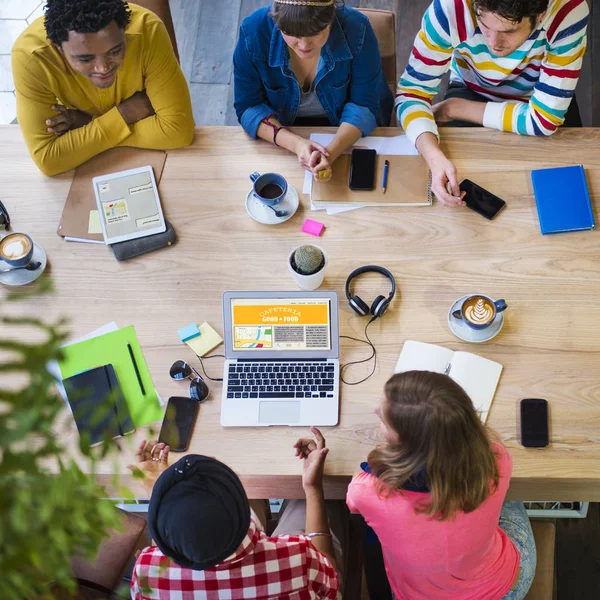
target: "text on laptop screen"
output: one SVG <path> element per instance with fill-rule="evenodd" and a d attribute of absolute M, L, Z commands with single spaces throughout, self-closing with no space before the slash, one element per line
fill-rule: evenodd
<path fill-rule="evenodd" d="M 330 303 L 329 298 L 246 299 L 231 299 L 232 319 L 232 347 L 234 351 L 272 351 L 285 350 L 302 351 L 331 350 Z"/>

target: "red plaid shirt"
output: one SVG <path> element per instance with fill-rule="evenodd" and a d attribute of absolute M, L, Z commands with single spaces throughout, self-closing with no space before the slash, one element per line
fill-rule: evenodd
<path fill-rule="evenodd" d="M 302 535 L 267 537 L 252 520 L 248 533 L 236 552 L 217 566 L 201 571 L 180 567 L 166 557 L 156 546 L 148 547 L 141 552 L 134 567 L 131 583 L 131 599 L 136 600 L 225 600 L 251 599 L 256 600 L 276 599 L 281 600 L 338 599 L 338 580 L 336 572 L 327 558 L 315 548 L 307 537 Z"/>

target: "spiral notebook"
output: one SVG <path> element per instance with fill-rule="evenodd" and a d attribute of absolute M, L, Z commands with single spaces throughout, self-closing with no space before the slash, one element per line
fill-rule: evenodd
<path fill-rule="evenodd" d="M 311 201 L 316 208 L 324 208 L 338 203 L 343 204 L 350 204 L 355 203 L 361 206 L 428 206 L 432 204 L 433 196 L 431 189 L 431 174 L 424 160 L 420 156 L 410 155 L 377 155 L 376 165 L 375 188 L 371 191 L 354 191 L 349 189 L 349 180 L 351 155 L 345 154 L 337 159 L 334 166 L 332 178 L 326 182 L 312 182 Z M 386 192 L 384 195 L 382 186 L 384 163 L 389 160 L 389 166 Z"/>

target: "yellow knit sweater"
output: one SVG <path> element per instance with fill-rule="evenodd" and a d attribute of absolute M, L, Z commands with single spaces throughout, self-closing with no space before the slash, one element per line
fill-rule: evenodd
<path fill-rule="evenodd" d="M 71 169 L 103 151 L 116 146 L 126 146 L 155 149 L 169 149 L 189 145 L 193 139 L 194 125 L 190 96 L 186 81 L 173 51 L 170 39 L 162 21 L 151 12 L 133 4 L 129 4 L 132 11 L 130 23 L 126 27 L 126 55 L 110 88 L 103 89 L 95 87 L 89 79 L 75 72 L 55 46 L 47 39 L 42 16 L 30 25 L 15 42 L 12 51 L 12 69 L 16 89 L 18 121 L 32 158 L 41 171 L 47 175 L 54 175 Z M 88 125 L 57 136 L 46 131 L 45 120 L 57 114 L 50 107 L 57 103 L 92 114 L 93 119 Z M 131 125 L 127 124 L 116 107 L 136 92 L 145 89 L 156 114 Z"/>

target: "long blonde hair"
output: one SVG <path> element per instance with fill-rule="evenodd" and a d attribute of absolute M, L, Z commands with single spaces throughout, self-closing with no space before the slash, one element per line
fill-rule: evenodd
<path fill-rule="evenodd" d="M 380 497 L 386 497 L 392 491 L 400 489 L 425 469 L 430 494 L 417 506 L 417 511 L 441 520 L 449 519 L 459 511 L 470 513 L 481 505 L 498 485 L 499 471 L 489 432 L 485 428 L 465 391 L 446 375 L 425 371 L 412 371 L 392 376 L 385 385 L 385 396 L 387 400 L 382 418 L 385 424 L 398 434 L 399 443 L 382 445 L 369 453 L 368 463 L 372 471 L 378 478 L 377 490 Z"/>

